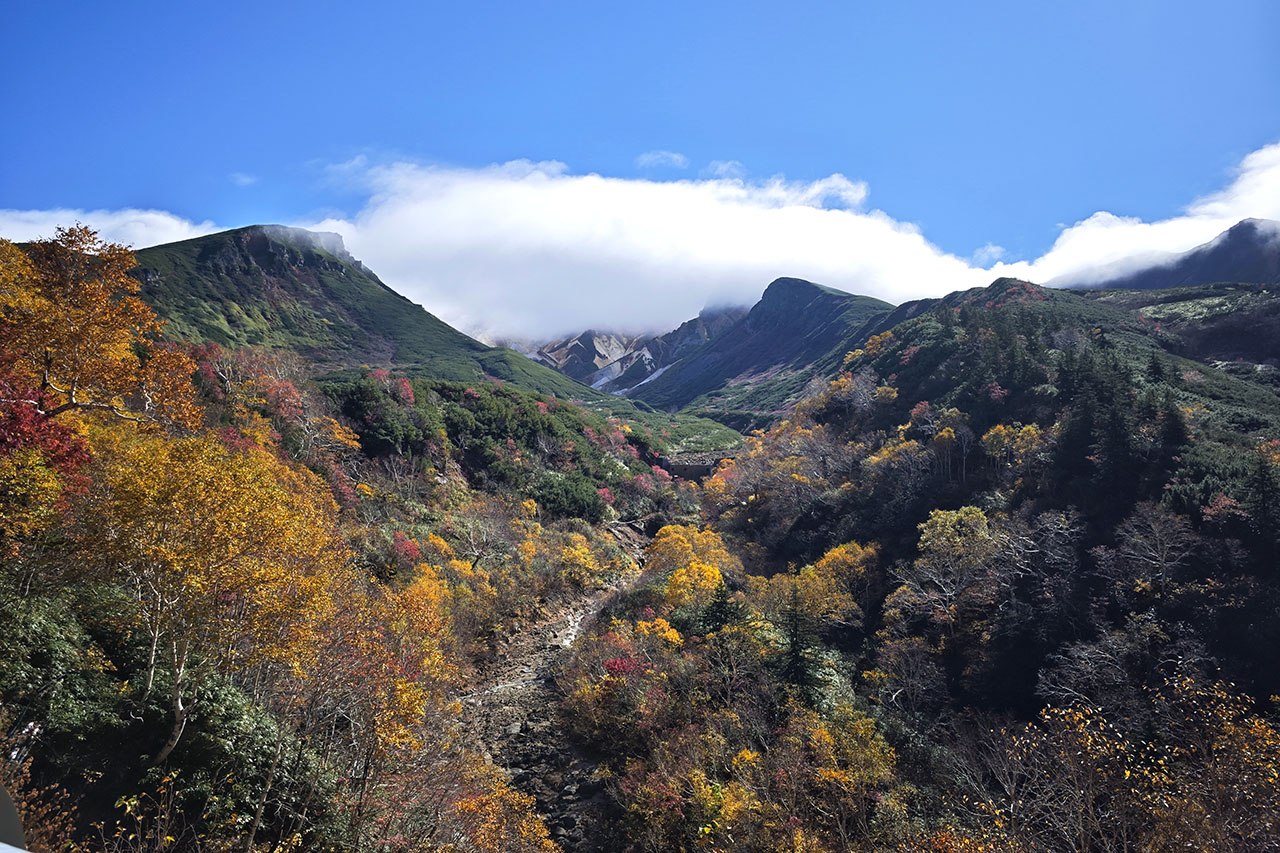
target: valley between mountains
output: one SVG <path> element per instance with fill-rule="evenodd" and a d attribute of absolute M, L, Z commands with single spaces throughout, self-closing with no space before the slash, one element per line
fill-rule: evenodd
<path fill-rule="evenodd" d="M 564 849 L 582 851 L 608 849 L 607 800 L 597 758 L 569 736 L 560 709 L 561 692 L 556 682 L 569 661 L 573 644 L 585 633 L 600 629 L 623 593 L 652 578 L 646 578 L 641 569 L 646 536 L 629 526 L 612 526 L 611 531 L 636 562 L 636 568 L 604 588 L 538 616 L 533 624 L 516 626 L 500 642 L 500 655 L 474 683 L 474 690 L 461 698 L 460 731 L 488 761 L 502 768 L 517 789 L 533 798 L 536 810 L 553 837 Z"/>
<path fill-rule="evenodd" d="M 555 340 L 488 346 L 399 295 L 330 234 L 260 225 L 132 252 L 79 225 L 24 245 L 0 241 L 0 576 L 0 769 L 35 850 L 509 853 L 567 851 L 1266 851 L 1280 847 L 1280 226 L 1248 219 L 1198 249 L 1075 291 L 1013 279 L 898 306 L 791 277 L 774 279 L 753 306 L 714 306 L 671 331 L 595 329 Z"/>

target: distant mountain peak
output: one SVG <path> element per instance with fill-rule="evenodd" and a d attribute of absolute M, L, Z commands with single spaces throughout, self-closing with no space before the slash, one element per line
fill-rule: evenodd
<path fill-rule="evenodd" d="M 1257 218 L 1248 218 L 1240 221 L 1208 243 L 1191 251 L 1209 247 L 1224 241 L 1237 244 L 1268 243 L 1280 240 L 1280 221 Z"/>
<path fill-rule="evenodd" d="M 832 294 L 840 296 L 848 296 L 852 294 L 803 279 L 792 277 L 779 277 L 769 284 L 762 295 L 761 302 L 779 298 L 792 298 L 805 295 L 816 296 L 823 294 Z"/>
<path fill-rule="evenodd" d="M 342 236 L 335 232 L 314 231 L 294 226 L 267 223 L 250 225 L 152 247 L 153 249 L 196 243 L 206 244 L 212 239 L 222 242 L 229 240 L 245 240 L 259 238 L 296 247 L 323 251 L 345 260 L 354 260 L 347 250 Z"/>
<path fill-rule="evenodd" d="M 1280 221 L 1268 219 L 1251 217 L 1243 219 L 1235 225 L 1230 228 L 1226 233 L 1241 231 L 1269 230 L 1273 232 L 1280 233 Z"/>
<path fill-rule="evenodd" d="M 774 279 L 766 288 L 764 292 L 766 295 L 771 291 L 778 291 L 802 288 L 812 288 L 819 287 L 812 282 L 802 279 L 794 277 L 785 276 Z"/>
<path fill-rule="evenodd" d="M 1180 254 L 1152 254 L 1150 263 L 1138 264 L 1123 260 L 1114 265 L 1131 271 L 1109 276 L 1106 269 L 1063 283 L 1069 286 L 1080 286 L 1092 289 L 1158 289 L 1220 283 L 1280 284 L 1280 222 L 1268 219 L 1250 218 L 1238 222 L 1209 241 Z"/>
<path fill-rule="evenodd" d="M 739 429 L 766 424 L 788 410 L 814 378 L 830 378 L 838 369 L 845 354 L 865 338 L 865 331 L 894 309 L 892 305 L 877 299 L 852 294 L 795 277 L 782 277 L 770 283 L 755 306 L 735 323 L 673 362 L 670 367 L 634 389 L 628 394 L 660 409 L 674 411 L 692 405 Z"/>
<path fill-rule="evenodd" d="M 302 247 L 321 250 L 344 260 L 354 262 L 355 260 L 346 249 L 343 237 L 335 232 L 314 231 L 297 227 L 274 224 L 261 224 L 247 227 L 246 231 L 259 233 L 270 239 Z"/>

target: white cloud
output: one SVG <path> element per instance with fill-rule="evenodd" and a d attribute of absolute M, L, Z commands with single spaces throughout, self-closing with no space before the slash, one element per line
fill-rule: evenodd
<path fill-rule="evenodd" d="M 245 187 L 250 186 L 258 182 L 259 178 L 255 175 L 241 172 L 233 172 L 228 177 L 233 184 L 239 187 Z"/>
<path fill-rule="evenodd" d="M 643 168 L 666 167 L 680 169 L 686 169 L 689 164 L 688 158 L 682 154 L 666 150 L 654 150 L 640 154 L 635 161 L 637 166 Z"/>
<path fill-rule="evenodd" d="M 1132 272 L 1168 261 L 1170 254 L 1182 252 L 1207 242 L 1243 218 L 1280 219 L 1280 142 L 1261 148 L 1244 158 L 1230 184 L 1224 189 L 1191 202 L 1181 215 L 1152 223 L 1101 211 L 1063 230 L 1049 251 L 1035 261 L 994 265 L 992 272 L 999 275 L 1013 275 L 1034 281 L 1064 285 L 1093 283 L 1111 276 Z"/>
<path fill-rule="evenodd" d="M 520 161 L 477 170 L 397 163 L 367 170 L 371 199 L 355 217 L 313 223 L 315 228 L 342 232 L 352 253 L 370 265 L 386 282 L 450 322 L 477 333 L 541 337 L 599 326 L 634 330 L 665 330 L 692 316 L 708 303 L 754 303 L 769 280 L 781 275 L 792 275 L 896 301 L 985 282 L 988 276 L 930 245 L 914 226 L 898 222 L 880 212 L 857 209 L 867 195 L 866 185 L 837 174 L 815 181 L 718 179 L 655 181 L 569 174 L 563 164 Z"/>
<path fill-rule="evenodd" d="M 116 210 L 94 210 L 60 209 L 25 211 L 0 208 L 0 237 L 17 242 L 53 236 L 56 228 L 80 222 L 95 229 L 103 239 L 139 248 L 187 239 L 218 231 L 219 227 L 208 221 L 195 223 L 166 211 L 130 209 Z"/>
<path fill-rule="evenodd" d="M 1001 274 L 1057 284 L 1089 282 L 1107 274 L 1144 267 L 1203 243 L 1245 217 L 1280 219 L 1280 146 L 1279 142 L 1248 155 L 1224 189 L 1194 201 L 1179 215 L 1153 223 L 1102 211 L 1062 230 L 1051 249 L 1033 262 L 1001 262 L 1002 248 L 991 243 L 964 259 L 930 244 L 915 226 L 865 206 L 868 186 L 838 174 L 812 181 L 748 180 L 739 163 L 720 163 L 697 179 L 660 181 L 573 174 L 563 162 L 518 160 L 476 169 L 397 163 L 377 165 L 362 157 L 328 169 L 326 178 L 367 193 L 367 203 L 354 215 L 294 224 L 342 233 L 350 250 L 392 286 L 449 322 L 479 335 L 542 338 L 592 327 L 639 331 L 671 329 L 709 304 L 754 304 L 767 282 L 781 275 L 796 276 L 896 303 L 986 284 Z M 84 221 L 109 238 L 142 247 L 216 231 L 211 222 L 195 223 L 162 211 L 0 211 L 0 235 L 17 240 L 50 235 L 56 225 Z"/>
<path fill-rule="evenodd" d="M 739 162 L 719 162 L 699 180 L 656 181 L 571 174 L 564 164 L 518 161 L 476 170 L 399 163 L 365 170 L 372 198 L 356 216 L 318 225 L 345 234 L 350 248 L 392 285 L 451 322 L 476 333 L 540 337 L 598 327 L 638 330 L 672 328 L 708 303 L 753 303 L 769 280 L 785 274 L 896 302 L 987 284 L 1002 274 L 1057 284 L 1082 283 L 1153 264 L 1207 241 L 1246 216 L 1280 219 L 1280 147 L 1278 143 L 1248 155 L 1227 188 L 1193 202 L 1182 215 L 1151 223 L 1102 211 L 1063 230 L 1047 254 L 1031 262 L 1000 262 L 1004 248 L 989 243 L 968 259 L 948 254 L 927 241 L 915 226 L 865 208 L 868 186 L 837 174 L 816 181 L 746 180 Z"/>
<path fill-rule="evenodd" d="M 997 261 L 1007 253 L 1004 247 L 991 243 L 987 243 L 982 247 L 975 251 L 971 259 L 973 264 L 980 267 L 985 267 Z"/>
<path fill-rule="evenodd" d="M 743 163 L 736 160 L 714 160 L 700 173 L 701 177 L 726 178 L 742 179 L 746 177 L 747 171 Z"/>
<path fill-rule="evenodd" d="M 362 177 L 369 167 L 369 157 L 364 154 L 359 154 L 345 161 L 338 163 L 327 163 L 317 160 L 310 161 L 309 166 L 319 169 L 323 173 L 325 183 L 345 187 L 363 182 Z"/>

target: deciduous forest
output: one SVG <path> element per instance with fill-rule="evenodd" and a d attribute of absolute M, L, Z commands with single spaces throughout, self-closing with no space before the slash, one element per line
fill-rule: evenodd
<path fill-rule="evenodd" d="M 0 244 L 0 773 L 18 803 L 33 851 L 158 851 L 628 851 L 1265 851 L 1280 847 L 1280 585 L 1280 398 L 1268 372 L 1208 366 L 1159 323 L 1124 305 L 1011 280 L 950 296 L 850 347 L 842 365 L 697 483 L 673 477 L 665 466 L 682 423 L 646 411 L 633 418 L 488 377 L 448 381 L 380 365 L 322 373 L 291 350 L 172 339 L 140 295 L 131 252 L 78 225 L 27 245 Z M 578 834 L 553 834 L 526 789 L 469 731 L 463 703 L 521 633 L 606 587 L 615 589 L 555 666 L 557 736 L 592 766 L 596 798 L 580 808 Z"/>

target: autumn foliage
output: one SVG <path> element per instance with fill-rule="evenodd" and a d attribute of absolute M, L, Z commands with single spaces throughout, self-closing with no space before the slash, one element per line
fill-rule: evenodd
<path fill-rule="evenodd" d="M 492 626 L 521 604 L 485 594 L 485 563 L 526 540 L 530 571 L 560 569 L 585 584 L 611 563 L 593 542 L 569 540 L 501 508 L 491 524 L 465 502 L 452 504 L 451 546 L 435 533 L 387 531 L 389 562 L 370 572 L 389 513 L 387 480 L 361 456 L 356 432 L 339 423 L 299 362 L 276 354 L 201 347 L 189 351 L 160 341 L 161 325 L 139 297 L 129 251 L 77 226 L 21 248 L 0 241 L 0 606 L 11 630 L 0 653 L 7 732 L 4 777 L 13 787 L 38 850 L 232 849 L 529 850 L 554 849 L 527 800 L 452 737 L 458 673 L 481 638 L 474 620 Z M 409 404 L 413 393 L 403 381 L 393 388 Z"/>
<path fill-rule="evenodd" d="M 587 408 L 490 381 L 446 382 L 376 367 L 315 380 L 306 361 L 287 352 L 168 342 L 130 275 L 130 252 L 78 226 L 20 248 L 0 241 L 0 625 L 1 777 L 14 789 L 38 850 L 555 851 L 533 799 L 480 756 L 459 710 L 477 678 L 526 627 L 589 595 L 604 604 L 554 670 L 564 725 L 579 755 L 595 763 L 592 845 L 632 851 L 1264 851 L 1280 845 L 1280 741 L 1275 720 L 1280 636 L 1274 566 L 1280 547 L 1280 463 L 1271 398 L 1250 397 L 1147 343 L 1147 328 L 1106 329 L 1072 316 L 1055 296 L 1022 281 L 955 296 L 853 346 L 834 380 L 761 432 L 700 486 L 672 478 L 661 466 L 661 436 Z"/>
<path fill-rule="evenodd" d="M 12 400 L 35 407 L 51 417 L 75 410 L 103 411 L 122 418 L 163 420 L 190 428 L 198 424 L 200 416 L 189 380 L 194 367 L 188 355 L 175 348 L 157 345 L 155 338 L 161 328 L 153 313 L 137 295 L 139 283 L 127 274 L 136 262 L 127 247 L 102 241 L 84 225 L 59 230 L 54 238 L 34 241 L 23 254 L 6 242 L 0 248 L 6 271 L 0 279 L 0 341 L 8 368 L 34 391 L 28 396 Z"/>
<path fill-rule="evenodd" d="M 1202 373 L 1180 378 L 1132 337 L 1110 338 L 1101 327 L 1075 328 L 1067 309 L 1028 308 L 1057 301 L 1026 282 L 1001 282 L 978 308 L 963 293 L 849 352 L 841 375 L 766 431 L 758 432 L 702 486 L 703 524 L 664 528 L 650 547 L 653 581 L 603 624 L 566 675 L 566 704 L 581 736 L 606 754 L 612 793 L 625 821 L 617 843 L 634 849 L 992 851 L 1267 850 L 1278 843 L 1275 654 L 1274 574 L 1277 522 L 1276 407 L 1268 401 L 1247 417 L 1216 399 L 1186 400 Z"/>

